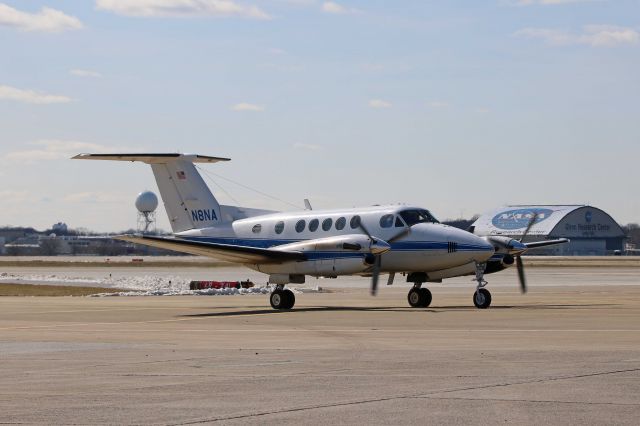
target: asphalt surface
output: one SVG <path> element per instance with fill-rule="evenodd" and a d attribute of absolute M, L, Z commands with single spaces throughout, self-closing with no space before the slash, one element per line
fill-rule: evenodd
<path fill-rule="evenodd" d="M 385 286 L 375 299 L 363 287 L 335 288 L 332 293 L 299 294 L 293 312 L 272 311 L 266 296 L 51 298 L 0 298 L 0 424 L 198 424 L 218 422 L 228 424 L 498 424 L 637 424 L 640 417 L 640 275 L 612 269 L 589 274 L 589 268 L 576 270 L 588 285 L 564 285 L 565 273 L 545 275 L 545 286 L 533 287 L 527 295 L 520 295 L 515 286 L 495 286 L 492 308 L 482 311 L 472 307 L 473 286 L 434 286 L 432 307 L 412 310 L 406 303 L 407 285 Z M 534 268 L 529 271 L 529 282 L 541 280 Z"/>

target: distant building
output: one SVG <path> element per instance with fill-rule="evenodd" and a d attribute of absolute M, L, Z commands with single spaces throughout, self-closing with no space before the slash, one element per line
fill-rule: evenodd
<path fill-rule="evenodd" d="M 67 224 L 61 222 L 54 224 L 52 227 L 52 232 L 58 235 L 66 235 L 68 232 L 68 228 Z"/>
<path fill-rule="evenodd" d="M 529 254 L 560 255 L 605 255 L 624 250 L 625 233 L 618 223 L 606 212 L 596 207 L 585 205 L 511 205 L 488 212 L 480 216 L 472 225 L 473 232 L 477 235 L 503 235 L 517 239 L 521 238 L 533 215 L 537 213 L 537 218 L 525 240 L 527 242 L 561 238 L 568 238 L 572 242 L 533 250 Z"/>

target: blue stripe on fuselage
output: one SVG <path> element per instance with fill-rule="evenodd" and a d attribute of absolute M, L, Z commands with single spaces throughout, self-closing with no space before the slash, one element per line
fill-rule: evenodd
<path fill-rule="evenodd" d="M 253 239 L 231 238 L 195 237 L 186 237 L 181 239 L 193 241 L 232 245 L 261 248 L 270 248 L 286 244 L 308 241 L 309 240 L 281 239 Z M 398 252 L 439 251 L 448 251 L 448 242 L 418 241 L 405 241 L 391 243 L 391 251 Z M 314 260 L 336 258 L 343 258 L 362 257 L 366 253 L 338 251 L 334 252 L 326 251 L 318 252 L 305 252 L 305 256 L 310 260 Z M 457 252 L 476 251 L 489 251 L 494 249 L 489 247 L 470 244 L 462 244 L 458 243 Z"/>

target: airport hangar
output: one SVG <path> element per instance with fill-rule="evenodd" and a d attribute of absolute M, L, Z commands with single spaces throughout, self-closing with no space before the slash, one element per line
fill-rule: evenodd
<path fill-rule="evenodd" d="M 477 235 L 501 235 L 520 240 L 533 215 L 537 213 L 537 218 L 524 242 L 540 241 L 551 239 L 566 238 L 571 239 L 569 243 L 550 246 L 532 250 L 529 254 L 536 255 L 603 255 L 612 254 L 623 250 L 625 234 L 622 228 L 611 216 L 601 209 L 586 205 L 510 205 L 483 214 L 474 222 L 470 230 Z"/>

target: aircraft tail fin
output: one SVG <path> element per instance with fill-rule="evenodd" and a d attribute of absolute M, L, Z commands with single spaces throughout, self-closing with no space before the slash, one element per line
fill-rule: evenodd
<path fill-rule="evenodd" d="M 146 153 L 144 154 L 84 154 L 76 155 L 73 159 L 141 162 L 151 165 L 160 193 L 174 233 L 197 228 L 213 227 L 220 224 L 223 220 L 220 205 L 206 184 L 193 163 L 213 163 L 231 160 L 227 158 L 170 153 L 166 154 Z"/>

